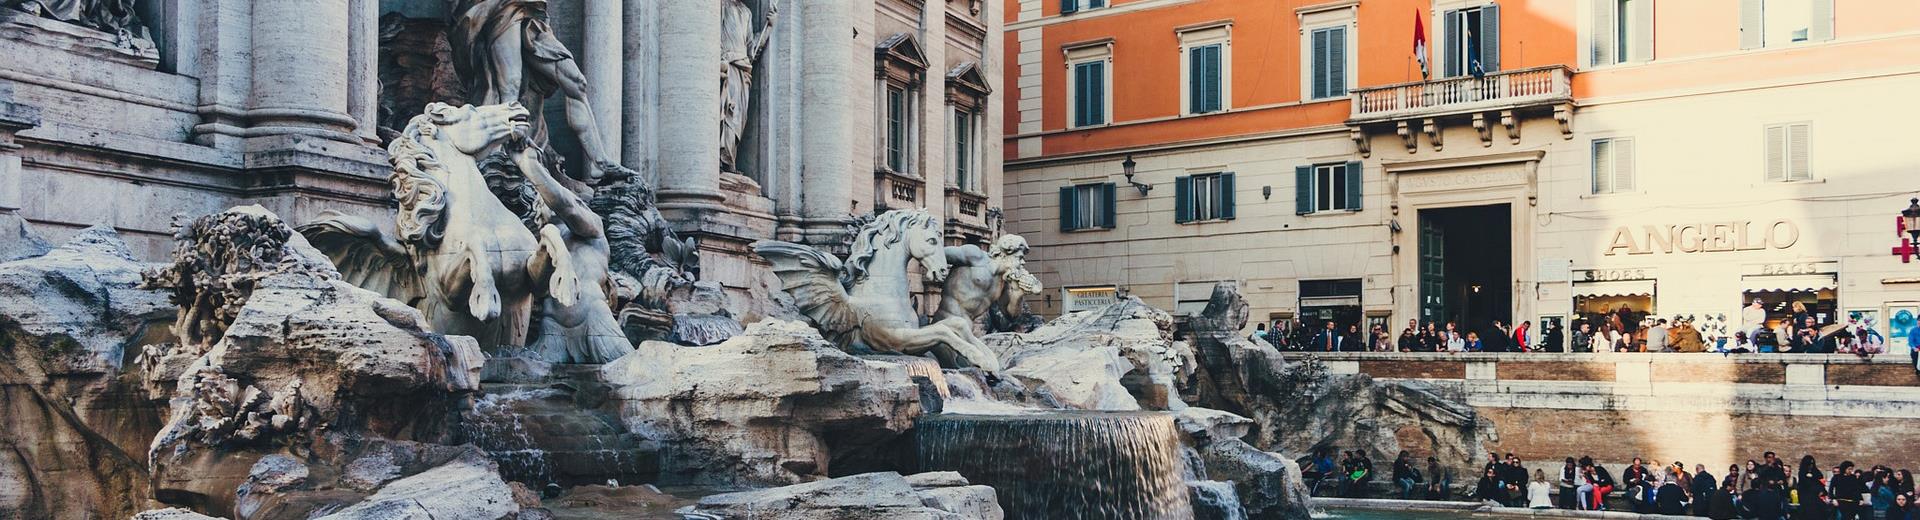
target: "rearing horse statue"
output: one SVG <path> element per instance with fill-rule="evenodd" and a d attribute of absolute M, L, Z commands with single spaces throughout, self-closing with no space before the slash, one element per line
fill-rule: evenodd
<path fill-rule="evenodd" d="M 862 347 L 881 352 L 916 355 L 931 351 L 948 367 L 975 366 L 994 373 L 1002 369 L 996 356 L 969 333 L 972 323 L 963 319 L 949 319 L 922 326 L 910 299 L 907 274 L 908 261 L 919 261 L 930 282 L 940 283 L 950 274 L 938 219 L 923 211 L 893 210 L 880 216 L 859 230 L 846 264 L 831 255 L 808 246 L 766 239 L 752 244 L 754 251 L 771 262 L 785 289 L 822 332 L 844 349 Z"/>
<path fill-rule="evenodd" d="M 317 248 L 326 253 L 349 282 L 409 303 L 422 311 L 434 332 L 474 336 L 484 348 L 524 347 L 536 290 L 543 289 L 562 305 L 573 305 L 577 282 L 570 253 L 557 227 L 540 223 L 538 233 L 490 192 L 475 160 L 507 147 L 523 145 L 529 125 L 529 112 L 517 103 L 476 107 L 432 103 L 389 146 L 393 192 L 399 203 L 396 237 L 387 234 L 368 219 L 331 212 L 298 230 Z"/>

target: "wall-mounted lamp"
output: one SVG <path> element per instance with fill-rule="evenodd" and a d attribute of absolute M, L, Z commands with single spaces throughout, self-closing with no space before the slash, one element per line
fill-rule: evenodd
<path fill-rule="evenodd" d="M 1134 181 L 1135 169 L 1137 165 L 1130 153 L 1122 163 L 1124 176 L 1128 184 L 1138 190 L 1141 196 L 1146 196 L 1151 190 L 1153 185 L 1141 183 Z"/>
<path fill-rule="evenodd" d="M 1471 291 L 1474 293 L 1481 293 L 1482 286 L 1478 284 L 1473 284 L 1475 285 L 1471 285 Z"/>
<path fill-rule="evenodd" d="M 1270 185 L 1262 186 L 1262 192 L 1263 200 L 1267 200 L 1270 199 L 1272 193 L 1272 189 Z"/>
<path fill-rule="evenodd" d="M 1901 212 L 1902 218 L 1908 233 L 1916 243 L 1920 243 L 1920 198 L 1915 198 L 1910 200 L 1910 206 Z"/>

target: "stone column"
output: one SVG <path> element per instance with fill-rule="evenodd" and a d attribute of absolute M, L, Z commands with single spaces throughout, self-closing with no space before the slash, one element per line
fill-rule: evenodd
<path fill-rule="evenodd" d="M 719 3 L 699 1 L 661 2 L 658 8 L 660 37 L 659 116 L 664 128 L 658 135 L 659 206 L 663 209 L 720 209 L 723 197 L 719 190 L 720 96 L 718 74 L 722 65 L 720 43 L 721 17 Z"/>
<path fill-rule="evenodd" d="M 347 79 L 349 88 L 347 103 L 348 112 L 356 122 L 354 133 L 369 143 L 377 143 L 378 105 L 379 80 L 378 75 L 378 50 L 380 6 L 378 0 L 350 0 L 350 23 Z"/>
<path fill-rule="evenodd" d="M 871 102 L 848 91 L 849 82 L 864 80 L 869 75 L 853 68 L 852 2 L 830 1 L 826 2 L 803 2 L 800 32 L 803 66 L 800 73 L 801 117 L 801 215 L 809 240 L 840 233 L 851 202 L 851 176 L 871 174 L 852 170 L 854 146 L 851 142 L 856 115 L 856 103 Z"/>
<path fill-rule="evenodd" d="M 316 2 L 301 0 L 256 0 L 253 5 L 251 34 L 253 51 L 251 101 L 245 115 L 250 125 L 247 137 L 293 134 L 320 137 L 348 142 L 361 142 L 353 133 L 358 123 L 348 112 L 350 43 L 343 35 L 349 35 L 350 15 L 349 1 Z"/>
<path fill-rule="evenodd" d="M 650 176 L 656 172 L 655 153 L 658 97 L 659 21 L 658 16 L 659 2 L 643 0 L 626 3 L 624 7 L 624 81 L 622 93 L 623 106 L 620 136 L 622 161 L 624 165 Z M 657 183 L 658 179 L 649 177 L 647 181 Z"/>
<path fill-rule="evenodd" d="M 582 40 L 582 71 L 587 80 L 589 100 L 592 104 L 601 134 L 602 146 L 609 157 L 620 158 L 622 148 L 623 102 L 622 73 L 624 65 L 623 50 L 623 0 L 586 0 L 584 4 Z"/>

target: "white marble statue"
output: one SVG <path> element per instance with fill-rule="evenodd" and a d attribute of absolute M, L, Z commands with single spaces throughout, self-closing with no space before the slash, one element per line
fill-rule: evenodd
<path fill-rule="evenodd" d="M 490 191 L 475 161 L 527 137 L 528 111 L 516 103 L 475 107 L 432 103 L 389 146 L 394 194 L 399 203 L 396 237 L 388 235 L 368 219 L 331 212 L 298 230 L 317 248 L 326 253 L 350 283 L 406 302 L 422 311 L 434 332 L 471 336 L 488 349 L 524 346 L 536 292 L 543 290 L 562 306 L 573 306 L 583 293 L 567 238 L 570 232 L 552 224 L 539 225 L 537 234 Z"/>
<path fill-rule="evenodd" d="M 609 269 L 610 249 L 603 221 L 577 193 L 588 189 L 575 183 L 571 186 L 549 173 L 535 149 L 523 148 L 512 154 L 514 164 L 539 194 L 551 216 L 548 224 L 559 229 L 571 255 L 571 262 L 577 283 L 572 303 L 563 303 L 559 297 L 541 298 L 543 307 L 540 337 L 532 345 L 545 361 L 559 363 L 608 363 L 634 349 L 613 314 L 613 284 Z"/>
<path fill-rule="evenodd" d="M 1009 234 L 998 238 L 986 252 L 971 244 L 945 248 L 945 256 L 952 270 L 945 283 L 940 304 L 933 317 L 936 322 L 957 318 L 972 323 L 985 317 L 992 311 L 997 311 L 1012 319 L 1021 316 L 1020 300 L 1027 295 L 1039 293 L 1044 288 L 1038 279 L 1024 268 L 1024 256 L 1029 248 L 1025 239 L 1018 235 Z M 971 327 L 965 333 L 972 336 Z"/>
<path fill-rule="evenodd" d="M 722 27 L 721 124 L 720 159 L 723 170 L 737 171 L 737 157 L 739 145 L 744 132 L 750 107 L 751 87 L 755 63 L 766 47 L 777 13 L 777 6 L 769 1 L 762 24 L 756 24 L 750 7 L 742 0 L 722 0 Z"/>
<path fill-rule="evenodd" d="M 448 0 L 452 15 L 448 36 L 455 68 L 470 100 L 485 105 L 515 102 L 531 107 L 540 107 L 548 96 L 557 92 L 564 98 L 567 124 L 577 135 L 583 154 L 592 164 L 587 168 L 569 168 L 581 180 L 596 183 L 633 177 L 634 172 L 618 164 L 617 158 L 610 153 L 587 97 L 587 82 L 572 55 L 556 37 L 546 18 L 547 0 Z M 544 150 L 547 141 L 543 119 L 536 113 L 531 120 L 533 141 Z"/>
<path fill-rule="evenodd" d="M 768 260 L 797 305 L 824 334 L 845 348 L 911 355 L 932 352 L 949 367 L 976 366 L 995 373 L 1002 368 L 996 356 L 971 334 L 971 320 L 957 316 L 923 326 L 910 300 L 907 263 L 918 260 L 930 282 L 945 282 L 950 270 L 938 220 L 924 211 L 892 210 L 860 228 L 855 238 L 850 258 L 845 262 L 809 246 L 770 240 L 756 241 L 752 246 L 756 253 Z"/>

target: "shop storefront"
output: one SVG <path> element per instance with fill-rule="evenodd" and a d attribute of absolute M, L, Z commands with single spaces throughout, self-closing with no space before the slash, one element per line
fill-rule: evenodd
<path fill-rule="evenodd" d="M 1360 279 L 1337 279 L 1333 280 L 1304 280 L 1300 282 L 1300 320 L 1311 330 L 1321 330 L 1325 322 L 1334 322 L 1337 330 L 1346 331 L 1349 326 L 1359 325 L 1362 320 L 1361 293 L 1362 285 Z"/>
<path fill-rule="evenodd" d="M 1582 269 L 1574 271 L 1572 284 L 1573 292 L 1573 315 L 1575 319 L 1594 324 L 1596 329 L 1602 324 L 1611 322 L 1611 317 L 1620 316 L 1622 325 L 1630 328 L 1646 316 L 1657 314 L 1658 283 L 1654 276 L 1654 270 L 1645 268 L 1624 269 Z"/>
<path fill-rule="evenodd" d="M 1783 320 L 1790 320 L 1795 313 L 1794 304 L 1799 303 L 1818 325 L 1840 322 L 1838 280 L 1839 262 L 1822 261 L 1818 262 L 1791 262 L 1744 265 L 1741 271 L 1741 304 L 1759 300 L 1766 311 L 1768 327 L 1776 326 Z"/>

